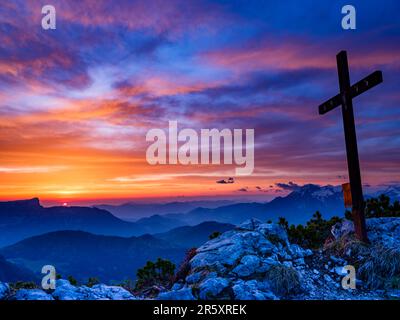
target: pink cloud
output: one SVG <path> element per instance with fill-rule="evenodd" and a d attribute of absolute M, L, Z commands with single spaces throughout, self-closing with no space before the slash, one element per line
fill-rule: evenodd
<path fill-rule="evenodd" d="M 239 74 L 246 72 L 265 70 L 294 70 L 315 68 L 320 69 L 329 69 L 336 68 L 335 54 L 341 50 L 323 42 L 315 42 L 305 39 L 293 39 L 289 38 L 282 40 L 278 40 L 271 38 L 262 40 L 258 43 L 253 42 L 237 47 L 224 48 L 210 51 L 202 54 L 200 59 L 204 62 L 217 67 L 224 68 Z M 349 52 L 349 58 L 353 67 L 362 68 L 366 66 L 389 65 L 400 66 L 397 58 L 400 54 L 400 47 L 392 46 L 394 47 L 381 47 L 369 48 L 367 51 L 360 47 Z M 346 43 L 342 47 L 349 47 Z"/>

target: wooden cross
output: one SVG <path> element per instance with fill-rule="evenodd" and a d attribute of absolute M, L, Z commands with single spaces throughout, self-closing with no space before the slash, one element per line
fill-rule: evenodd
<path fill-rule="evenodd" d="M 352 214 L 357 238 L 364 242 L 368 242 L 365 220 L 365 216 L 364 212 L 365 206 L 363 195 L 360 170 L 357 143 L 353 107 L 352 99 L 356 97 L 382 82 L 383 80 L 381 71 L 376 71 L 353 85 L 350 85 L 350 80 L 347 56 L 346 51 L 341 51 L 336 55 L 339 81 L 340 93 L 325 102 L 319 106 L 319 114 L 324 114 L 332 110 L 342 104 L 342 111 L 348 167 L 352 202 Z"/>

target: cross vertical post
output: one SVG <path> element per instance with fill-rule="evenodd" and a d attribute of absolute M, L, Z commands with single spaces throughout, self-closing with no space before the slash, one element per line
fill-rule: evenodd
<path fill-rule="evenodd" d="M 365 205 L 363 195 L 361 178 L 357 142 L 353 107 L 348 63 L 346 51 L 341 51 L 337 56 L 337 64 L 339 81 L 340 93 L 342 97 L 342 113 L 345 137 L 346 150 L 351 192 L 352 200 L 352 213 L 356 234 L 359 240 L 366 242 L 368 241 L 366 230 L 365 214 L 364 213 Z"/>
<path fill-rule="evenodd" d="M 378 70 L 369 75 L 351 86 L 347 56 L 346 51 L 341 51 L 336 55 L 340 91 L 337 95 L 326 101 L 319 106 L 319 114 L 323 115 L 341 105 L 345 138 L 346 150 L 352 202 L 352 214 L 357 238 L 364 242 L 368 242 L 365 218 L 365 205 L 363 195 L 357 143 L 353 106 L 352 100 L 363 93 L 383 82 L 382 72 Z"/>

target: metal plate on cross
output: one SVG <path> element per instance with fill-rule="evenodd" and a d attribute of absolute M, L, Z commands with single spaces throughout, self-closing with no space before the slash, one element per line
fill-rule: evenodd
<path fill-rule="evenodd" d="M 346 184 L 342 184 L 343 195 L 344 197 L 344 202 L 345 208 L 351 208 L 352 206 L 352 197 L 351 192 L 350 183 L 344 183 Z"/>

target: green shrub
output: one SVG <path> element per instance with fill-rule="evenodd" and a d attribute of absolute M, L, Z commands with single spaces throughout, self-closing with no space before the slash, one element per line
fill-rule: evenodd
<path fill-rule="evenodd" d="M 217 231 L 213 232 L 210 236 L 209 234 L 209 240 L 215 239 L 216 238 L 220 236 L 221 234 L 221 232 Z"/>
<path fill-rule="evenodd" d="M 121 287 L 122 287 L 130 292 L 134 293 L 135 286 L 134 282 L 130 279 L 126 279 L 119 283 L 114 284 Z"/>
<path fill-rule="evenodd" d="M 287 221 L 284 217 L 279 218 L 278 224 L 282 226 L 287 231 L 290 243 L 298 244 L 303 247 L 315 249 L 319 248 L 323 245 L 325 241 L 330 235 L 330 231 L 332 226 L 338 222 L 342 220 L 338 217 L 333 217 L 329 220 L 323 219 L 321 213 L 317 211 L 312 217 L 306 224 L 305 226 L 301 225 L 291 225 L 290 228 Z"/>
<path fill-rule="evenodd" d="M 286 242 L 277 235 L 275 234 L 267 234 L 266 238 L 272 243 L 272 244 L 277 245 L 280 243 L 282 246 L 286 246 Z"/>
<path fill-rule="evenodd" d="M 70 276 L 72 275 L 68 276 L 67 280 L 69 281 L 71 285 L 76 286 L 78 285 L 78 281 L 72 276 Z"/>
<path fill-rule="evenodd" d="M 382 194 L 375 198 L 371 198 L 366 200 L 365 205 L 365 214 L 366 218 L 392 217 L 400 217 L 400 204 L 397 200 L 392 203 L 388 196 Z M 346 210 L 345 215 L 346 220 L 353 220 L 351 211 Z"/>
<path fill-rule="evenodd" d="M 400 217 L 400 205 L 399 201 L 394 201 L 392 204 L 389 197 L 383 194 L 382 194 L 377 198 L 371 198 L 366 201 L 366 205 L 365 214 L 367 218 L 382 217 Z"/>
<path fill-rule="evenodd" d="M 386 287 L 389 289 L 400 289 L 400 276 L 396 276 L 392 278 L 388 280 L 387 279 Z"/>
<path fill-rule="evenodd" d="M 279 217 L 278 222 L 279 225 L 282 226 L 287 232 L 289 229 L 289 224 L 287 220 L 285 220 L 287 219 L 283 217 Z"/>
<path fill-rule="evenodd" d="M 14 283 L 9 284 L 12 290 L 29 289 L 37 289 L 38 287 L 35 282 L 30 282 L 18 281 Z"/>
<path fill-rule="evenodd" d="M 93 277 L 90 277 L 88 280 L 86 285 L 89 287 L 93 287 L 95 285 L 100 283 L 100 282 L 97 278 Z"/>
<path fill-rule="evenodd" d="M 156 262 L 148 261 L 145 266 L 137 271 L 137 279 L 135 289 L 137 290 L 141 290 L 155 285 L 167 287 L 171 284 L 174 275 L 175 265 L 168 260 L 158 258 Z"/>

